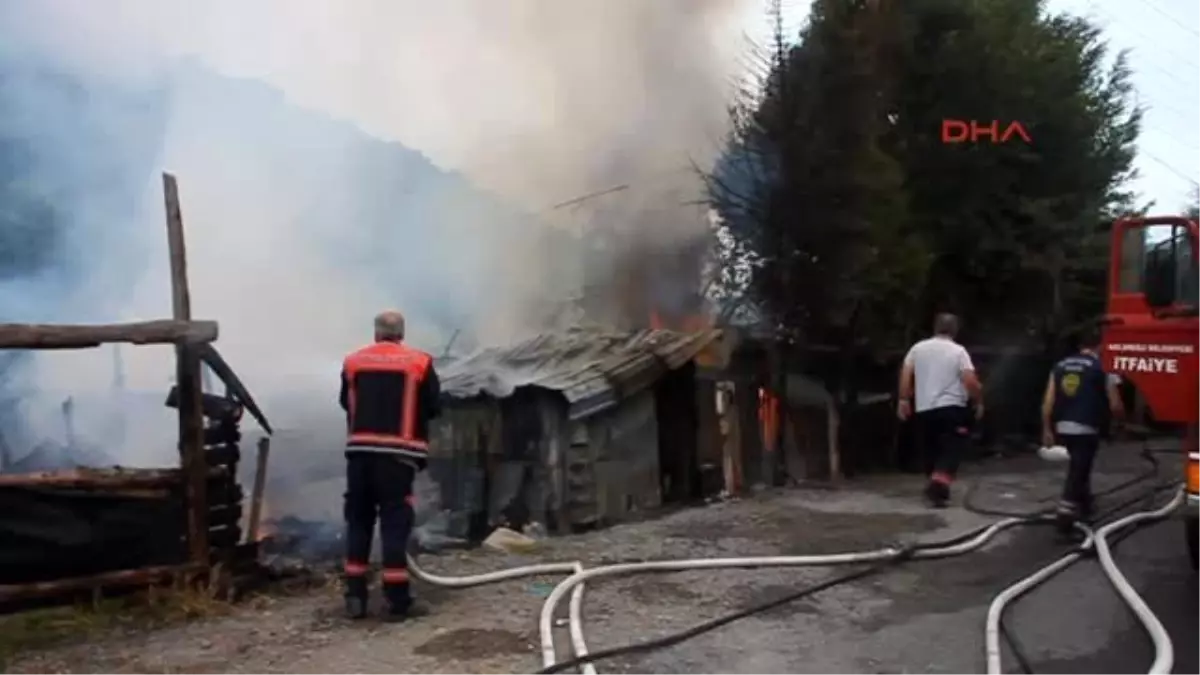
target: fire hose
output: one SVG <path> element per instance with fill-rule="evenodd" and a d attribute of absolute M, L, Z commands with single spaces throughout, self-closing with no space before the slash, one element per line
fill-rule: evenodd
<path fill-rule="evenodd" d="M 1151 675 L 1170 673 L 1173 666 L 1173 646 L 1165 628 L 1129 583 L 1113 559 L 1108 538 L 1113 533 L 1144 521 L 1157 520 L 1170 515 L 1184 500 L 1184 491 L 1179 489 L 1172 500 L 1159 509 L 1134 513 L 1107 524 L 1093 531 L 1085 526 L 1078 526 L 1086 533 L 1086 539 L 1076 550 L 1060 558 L 1007 588 L 994 598 L 988 610 L 985 631 L 987 670 L 990 675 L 1002 674 L 1000 639 L 1000 621 L 1008 604 L 1077 562 L 1094 549 L 1103 571 L 1119 594 L 1141 622 L 1150 636 L 1155 649 L 1155 659 L 1148 671 Z"/>
<path fill-rule="evenodd" d="M 454 588 L 465 588 L 519 578 L 547 574 L 571 574 L 554 589 L 544 603 L 539 621 L 539 627 L 544 666 L 556 665 L 557 657 L 553 639 L 554 615 L 564 596 L 571 592 L 568 623 L 576 659 L 583 661 L 588 655 L 582 621 L 582 591 L 584 582 L 591 579 L 645 572 L 671 572 L 701 569 L 722 569 L 797 566 L 828 566 L 859 563 L 878 563 L 905 555 L 904 547 L 894 546 L 870 551 L 814 556 L 785 556 L 745 558 L 693 559 L 689 560 L 624 563 L 584 570 L 579 562 L 531 565 L 475 575 L 452 577 L 436 575 L 426 571 L 410 558 L 409 565 L 414 576 L 433 585 Z M 981 547 L 1002 530 L 1027 522 L 1019 518 L 1009 518 L 947 541 L 913 547 L 911 558 L 936 558 L 963 554 Z M 585 673 L 595 673 L 594 665 L 581 663 Z"/>
<path fill-rule="evenodd" d="M 597 673 L 591 661 L 603 656 L 589 653 L 584 636 L 582 614 L 583 586 L 588 580 L 648 572 L 676 572 L 707 569 L 745 569 L 765 567 L 798 567 L 874 563 L 875 567 L 839 578 L 835 583 L 842 583 L 882 568 L 884 564 L 911 559 L 933 559 L 961 555 L 981 548 L 1000 532 L 1013 526 L 1047 522 L 1045 515 L 1010 517 L 947 540 L 909 546 L 891 546 L 869 551 L 825 555 L 698 559 L 620 563 L 585 570 L 580 562 L 540 564 L 468 576 L 449 577 L 432 574 L 424 570 L 410 557 L 409 566 L 415 576 L 430 584 L 452 588 L 464 588 L 542 574 L 570 574 L 546 598 L 539 617 L 539 626 L 544 672 L 557 672 L 579 665 L 586 675 Z M 1042 569 L 1001 593 L 989 609 L 986 640 L 989 673 L 999 673 L 999 622 L 1006 604 L 1067 567 L 1094 545 L 1106 575 L 1146 627 L 1154 642 L 1156 657 L 1150 673 L 1169 672 L 1173 661 L 1173 647 L 1161 624 L 1133 589 L 1113 561 L 1107 540 L 1109 534 L 1142 521 L 1159 519 L 1176 507 L 1183 496 L 1181 491 L 1170 503 L 1155 511 L 1139 512 L 1110 523 L 1089 534 L 1084 551 L 1077 551 Z M 561 602 L 569 592 L 571 596 L 568 611 L 568 626 L 575 658 L 558 663 L 553 634 L 554 617 Z M 811 588 L 810 592 L 834 585 L 830 583 Z"/>
<path fill-rule="evenodd" d="M 423 570 L 410 555 L 407 563 L 411 572 L 418 578 L 432 585 L 450 588 L 466 588 L 524 577 L 551 574 L 567 574 L 573 577 L 583 572 L 583 566 L 580 562 L 564 563 L 551 563 L 527 566 L 474 575 L 454 577 L 436 575 Z M 583 632 L 582 612 L 583 594 L 583 587 L 581 583 L 574 588 L 568 607 L 569 618 L 568 623 L 573 652 L 578 656 L 587 656 L 588 650 Z M 552 664 L 555 657 L 552 628 L 541 633 L 543 655 L 549 653 Z M 585 675 L 596 675 L 595 667 L 589 662 L 581 666 Z"/>

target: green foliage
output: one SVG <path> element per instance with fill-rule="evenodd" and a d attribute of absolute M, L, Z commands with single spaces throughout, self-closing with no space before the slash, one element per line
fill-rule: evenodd
<path fill-rule="evenodd" d="M 905 327 L 924 324 L 934 311 L 949 309 L 964 315 L 977 340 L 1049 334 L 1101 308 L 1109 220 L 1135 207 L 1128 187 L 1141 113 L 1131 102 L 1130 70 L 1123 54 L 1109 60 L 1099 29 L 1078 17 L 1045 14 L 1041 0 L 817 0 L 796 46 L 775 52 L 761 97 L 746 104 L 730 149 L 758 148 L 780 170 L 735 191 L 713 180 L 712 204 L 726 214 L 734 197 L 755 207 L 734 234 L 760 260 L 750 290 L 772 319 L 812 339 L 840 336 L 893 344 L 910 337 Z M 945 144 L 940 137 L 944 119 L 1023 123 L 1033 142 Z"/>
<path fill-rule="evenodd" d="M 1184 207 L 1183 212 L 1188 218 L 1194 221 L 1200 220 L 1200 185 L 1194 184 L 1189 193 L 1188 203 Z"/>
<path fill-rule="evenodd" d="M 757 155 L 744 163 L 765 168 L 754 180 L 743 180 L 733 187 L 729 170 L 711 181 L 714 205 L 737 222 L 733 234 L 755 259 L 749 288 L 771 324 L 812 340 L 836 339 L 858 326 L 884 331 L 903 318 L 896 310 L 906 288 L 920 280 L 924 250 L 907 229 L 903 168 L 879 146 L 887 126 L 881 91 L 887 87 L 879 64 L 885 55 L 874 46 L 889 17 L 869 13 L 861 3 L 815 2 L 812 21 L 796 46 L 786 48 L 780 41 L 764 75 L 765 97 L 745 115 L 731 144 L 743 154 Z"/>

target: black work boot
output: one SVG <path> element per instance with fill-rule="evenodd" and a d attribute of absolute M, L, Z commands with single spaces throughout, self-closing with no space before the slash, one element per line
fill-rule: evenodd
<path fill-rule="evenodd" d="M 1082 500 L 1079 512 L 1079 519 L 1086 523 L 1090 523 L 1095 513 L 1095 501 L 1094 496 L 1089 495 Z"/>
<path fill-rule="evenodd" d="M 427 616 L 430 611 L 422 603 L 410 602 L 407 607 L 403 608 L 395 607 L 388 605 L 384 612 L 383 621 L 391 623 L 398 623 Z"/>
<path fill-rule="evenodd" d="M 428 608 L 422 603 L 416 602 L 406 587 L 403 591 L 396 589 L 385 589 L 385 599 L 384 620 L 388 622 L 401 622 L 422 617 L 429 614 Z"/>
<path fill-rule="evenodd" d="M 344 606 L 347 617 L 351 619 L 363 619 L 367 613 L 367 586 L 365 578 L 350 578 L 345 580 Z"/>
<path fill-rule="evenodd" d="M 1058 504 L 1055 514 L 1055 526 L 1059 535 L 1065 538 L 1069 538 L 1073 536 L 1077 533 L 1075 526 L 1079 518 L 1079 509 L 1074 503 L 1063 501 Z"/>
<path fill-rule="evenodd" d="M 924 495 L 931 507 L 938 508 L 946 508 L 950 495 L 948 486 L 938 481 L 929 481 L 926 486 L 924 491 Z"/>
<path fill-rule="evenodd" d="M 367 602 L 366 598 L 350 595 L 346 595 L 344 599 L 345 612 L 348 619 L 357 620 L 365 618 L 367 614 Z"/>

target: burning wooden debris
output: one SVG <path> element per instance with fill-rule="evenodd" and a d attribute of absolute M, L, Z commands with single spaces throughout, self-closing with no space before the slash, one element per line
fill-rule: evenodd
<path fill-rule="evenodd" d="M 285 516 L 277 520 L 267 521 L 268 527 L 260 542 L 261 560 L 264 567 L 276 574 L 300 573 L 305 571 L 331 569 L 340 565 L 344 552 L 343 533 L 341 524 L 306 520 L 291 516 Z"/>
<path fill-rule="evenodd" d="M 208 576 L 210 587 L 228 587 L 239 571 L 256 565 L 258 542 L 242 542 L 243 492 L 237 480 L 241 413 L 248 410 L 268 434 L 272 430 L 248 391 L 210 343 L 218 336 L 215 321 L 192 321 L 177 184 L 173 176 L 163 174 L 174 310 L 172 319 L 140 323 L 84 326 L 0 324 L 0 349 L 87 348 L 109 343 L 175 344 L 177 359 L 176 383 L 165 404 L 180 411 L 180 469 L 79 469 L 0 475 L 0 580 L 0 606 L 106 586 L 141 585 L 176 577 Z M 225 397 L 202 392 L 201 364 L 206 364 L 226 385 Z M 255 480 L 255 504 L 261 501 L 262 478 Z M 260 449 L 259 471 L 265 471 L 265 452 Z M 69 429 L 72 405 L 63 405 Z"/>

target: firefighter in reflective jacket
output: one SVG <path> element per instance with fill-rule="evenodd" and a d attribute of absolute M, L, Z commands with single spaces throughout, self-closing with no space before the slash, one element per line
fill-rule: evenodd
<path fill-rule="evenodd" d="M 354 619 L 366 616 L 368 563 L 376 517 L 379 521 L 383 561 L 382 584 L 387 607 L 387 618 L 401 620 L 424 612 L 412 603 L 406 559 L 407 546 L 414 522 L 413 485 L 416 473 L 426 466 L 429 421 L 439 415 L 439 384 L 430 355 L 403 344 L 405 320 L 399 312 L 387 311 L 375 317 L 375 343 L 352 353 L 344 359 L 339 400 L 347 415 L 348 437 L 345 452 L 347 459 L 347 483 L 344 508 L 346 524 L 345 596 L 347 613 Z"/>

